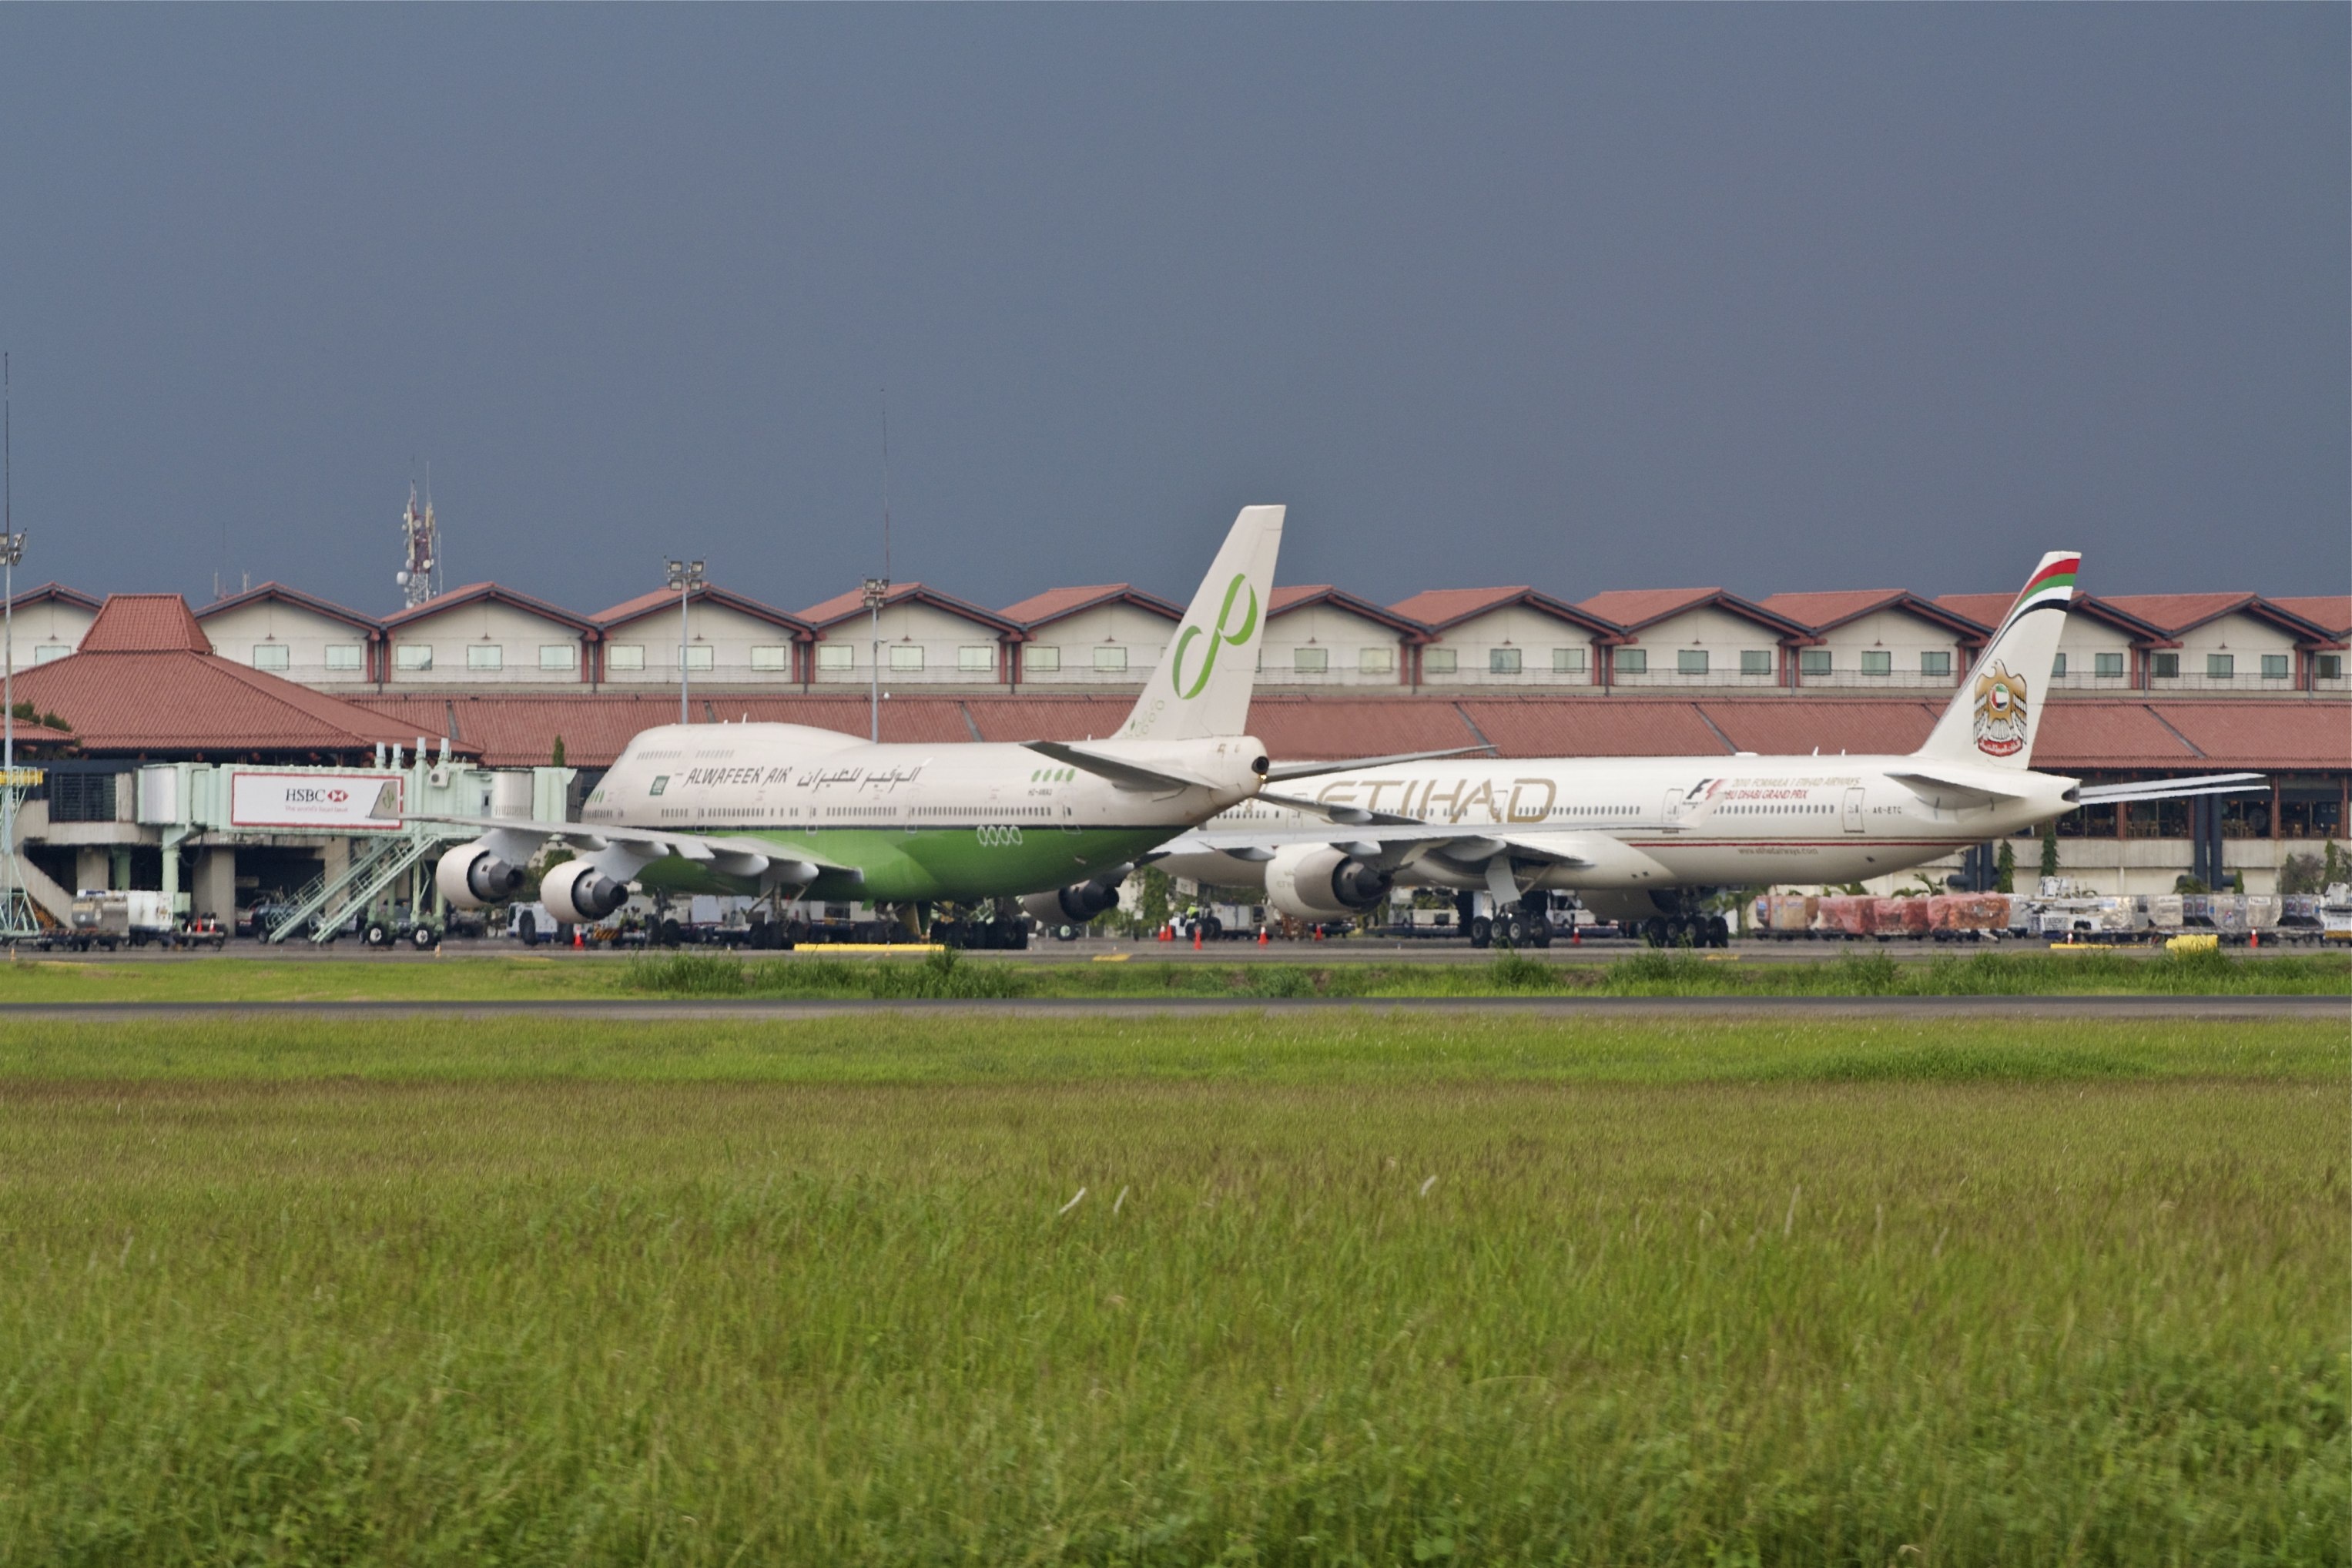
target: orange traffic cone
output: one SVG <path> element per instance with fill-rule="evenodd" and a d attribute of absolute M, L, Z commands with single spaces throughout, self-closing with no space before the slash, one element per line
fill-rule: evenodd
<path fill-rule="evenodd" d="M 1314 941 L 1320 942 L 1325 941 L 1325 930 L 1321 924 L 1318 923 L 1314 929 Z"/>
<path fill-rule="evenodd" d="M 1193 949 L 1197 952 L 1202 951 L 1202 931 L 1201 924 L 1197 923 L 1193 927 L 1192 941 Z"/>
<path fill-rule="evenodd" d="M 1268 934 L 1266 926 L 1261 925 L 1257 936 L 1257 945 L 1264 946 L 1268 945 Z"/>

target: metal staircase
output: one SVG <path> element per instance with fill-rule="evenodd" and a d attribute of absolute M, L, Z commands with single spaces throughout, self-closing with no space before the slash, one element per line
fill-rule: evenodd
<path fill-rule="evenodd" d="M 341 873 L 323 874 L 306 886 L 274 922 L 266 940 L 274 944 L 307 929 L 310 940 L 318 945 L 331 941 L 352 913 L 365 909 L 397 880 L 454 837 L 449 831 L 417 823 L 404 833 L 373 837 Z"/>

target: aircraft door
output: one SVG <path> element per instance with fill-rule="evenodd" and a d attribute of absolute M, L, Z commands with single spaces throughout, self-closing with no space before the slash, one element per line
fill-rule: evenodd
<path fill-rule="evenodd" d="M 1674 829 L 1680 826 L 1680 817 L 1684 792 L 1670 786 L 1664 791 L 1662 808 L 1662 824 L 1665 828 Z"/>
<path fill-rule="evenodd" d="M 1843 809 L 1843 826 L 1845 833 L 1859 834 L 1864 832 L 1864 787 L 1850 786 L 1844 793 Z"/>

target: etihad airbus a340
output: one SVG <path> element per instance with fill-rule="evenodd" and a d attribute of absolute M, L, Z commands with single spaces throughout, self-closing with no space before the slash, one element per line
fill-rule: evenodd
<path fill-rule="evenodd" d="M 1367 765 L 1337 770 L 1309 796 L 1264 792 L 1173 842 L 1156 864 L 1171 874 L 1216 886 L 1263 884 L 1274 907 L 1301 920 L 1342 920 L 1375 908 L 1397 883 L 1492 894 L 1494 935 L 1519 946 L 1541 936 L 1535 895 L 1568 889 L 1602 917 L 1641 924 L 1653 943 L 1720 944 L 1728 936 L 1722 920 L 1699 909 L 1703 897 L 1724 887 L 1853 882 L 1906 869 L 2095 803 L 2242 791 L 2260 775 L 2231 774 L 2086 789 L 2076 779 L 2032 770 L 2033 742 L 2080 557 L 2063 551 L 2044 557 L 1922 747 L 1911 753 L 1456 761 L 1436 765 Z"/>
<path fill-rule="evenodd" d="M 1048 918 L 1087 921 L 1115 904 L 1118 882 L 1140 855 L 1256 792 L 1266 777 L 1308 776 L 1328 767 L 1276 768 L 1244 729 L 1286 509 L 1267 505 L 1242 510 L 1123 727 L 1105 741 L 936 745 L 876 744 L 831 730 L 789 724 L 664 725 L 636 734 L 587 800 L 577 824 L 499 818 L 445 818 L 480 836 L 446 852 L 436 866 L 436 885 L 450 904 L 473 909 L 510 897 L 521 887 L 523 864 L 551 837 L 575 852 L 542 878 L 540 899 L 560 922 L 593 923 L 620 909 L 635 882 L 645 889 L 870 901 L 918 920 L 928 906 L 1042 895 Z M 1013 923 L 1001 918 L 983 934 L 1004 940 Z"/>

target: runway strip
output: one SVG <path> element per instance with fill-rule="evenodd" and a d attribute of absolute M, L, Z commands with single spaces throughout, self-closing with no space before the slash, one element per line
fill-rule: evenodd
<path fill-rule="evenodd" d="M 131 1019 L 192 1019 L 232 1016 L 277 1016 L 341 1019 L 411 1016 L 474 1018 L 501 1016 L 645 1021 L 709 1019 L 787 1021 L 839 1016 L 897 1014 L 970 1014 L 1102 1017 L 1334 1012 L 1482 1014 L 1546 1017 L 1825 1016 L 2084 1017 L 2178 1021 L 2235 1018 L 2331 1017 L 2352 1023 L 2352 998 L 2331 996 L 2049 995 L 2045 996 L 1670 997 L 1310 998 L 1037 998 L 1005 1001 L 733 1000 L 301 1001 L 0 1005 L 0 1023 L 44 1021 L 116 1022 Z"/>

